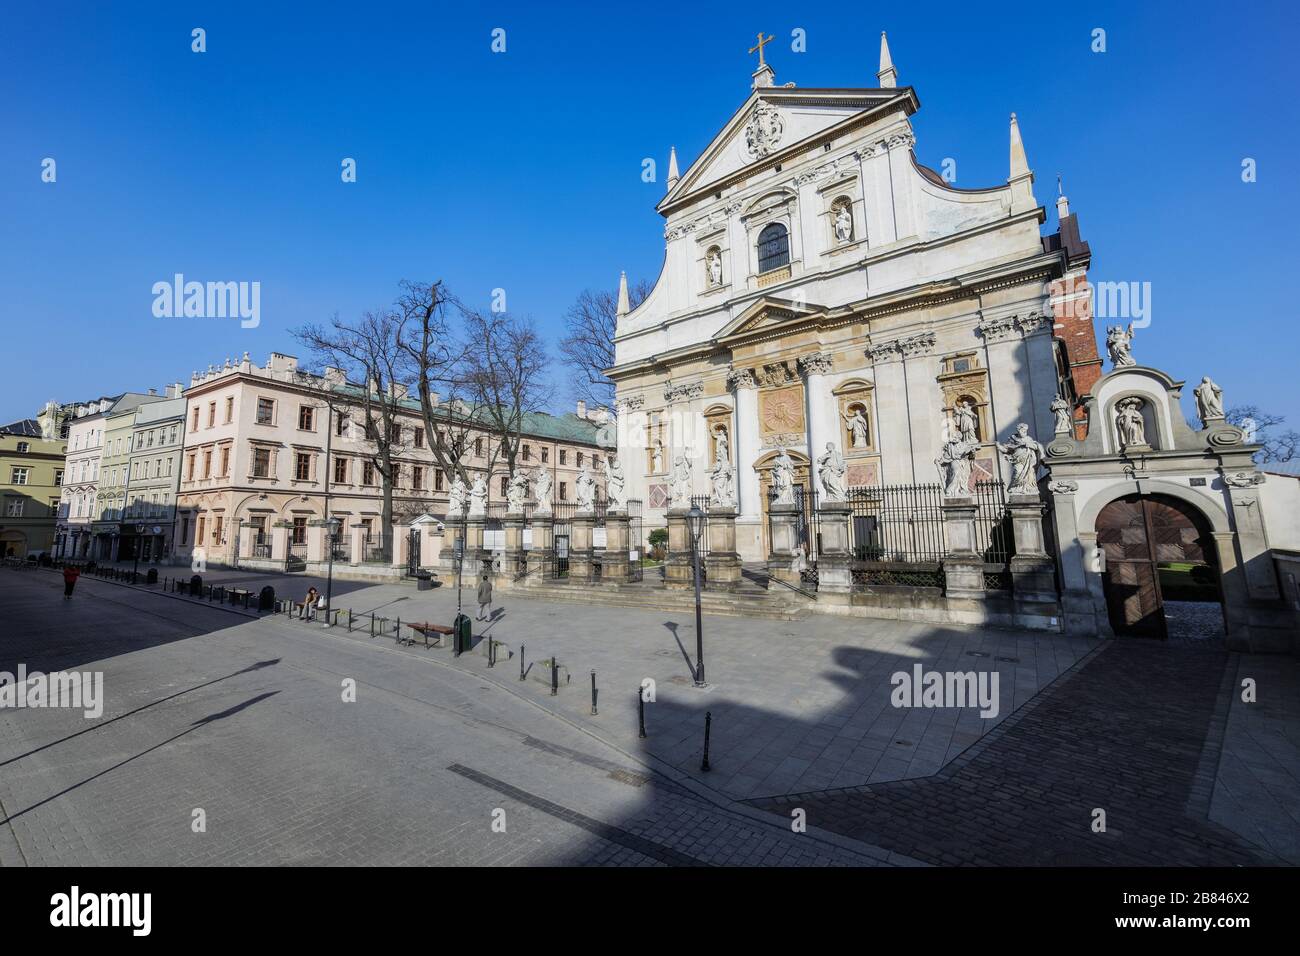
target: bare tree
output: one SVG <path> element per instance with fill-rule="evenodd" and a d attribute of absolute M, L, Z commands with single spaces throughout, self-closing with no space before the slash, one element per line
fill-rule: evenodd
<path fill-rule="evenodd" d="M 458 378 L 475 405 L 475 417 L 496 442 L 490 451 L 489 476 L 498 457 L 503 457 L 510 472 L 514 474 L 526 417 L 541 410 L 551 401 L 552 393 L 546 375 L 549 358 L 547 351 L 531 320 L 469 308 L 462 306 L 464 346 L 459 364 Z"/>
<path fill-rule="evenodd" d="M 313 324 L 294 330 L 292 334 L 309 349 L 320 362 L 340 370 L 345 378 L 354 384 L 335 384 L 328 389 L 332 406 L 341 414 L 347 414 L 361 425 L 364 439 L 373 449 L 367 457 L 380 476 L 382 489 L 382 552 L 386 561 L 392 558 L 393 500 L 399 465 L 397 458 L 406 448 L 400 413 L 406 390 L 402 352 L 400 348 L 401 316 L 395 311 L 366 312 L 356 323 L 345 323 L 336 315 L 328 327 Z"/>
<path fill-rule="evenodd" d="M 613 407 L 615 385 L 603 372 L 615 364 L 614 343 L 617 321 L 617 288 L 613 291 L 587 289 L 582 292 L 566 314 L 566 334 L 560 344 L 564 364 L 573 372 L 573 387 L 579 397 L 595 407 Z M 629 288 L 630 308 L 636 309 L 651 292 L 652 286 L 643 280 Z"/>
<path fill-rule="evenodd" d="M 399 341 L 405 375 L 413 382 L 420 402 L 428 446 L 439 469 L 450 480 L 457 475 L 468 484 L 471 477 L 466 463 L 469 458 L 477 409 L 462 379 L 465 345 L 454 333 L 448 320 L 449 311 L 459 311 L 459 305 L 440 282 L 421 282 L 402 280 L 394 309 L 400 318 Z"/>
<path fill-rule="evenodd" d="M 1278 434 L 1273 434 L 1272 429 L 1283 424 L 1286 417 L 1266 412 L 1254 405 L 1241 405 L 1230 408 L 1224 416 L 1228 422 L 1246 431 L 1248 440 L 1262 446 L 1256 457 L 1259 464 L 1290 461 L 1300 450 L 1300 434 L 1292 428 Z"/>

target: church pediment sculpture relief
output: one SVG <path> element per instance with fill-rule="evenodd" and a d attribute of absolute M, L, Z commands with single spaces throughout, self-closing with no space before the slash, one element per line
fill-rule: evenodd
<path fill-rule="evenodd" d="M 766 156 L 778 148 L 784 135 L 785 123 L 778 109 L 770 103 L 760 101 L 754 108 L 744 130 L 744 150 L 749 159 L 758 159 Z"/>

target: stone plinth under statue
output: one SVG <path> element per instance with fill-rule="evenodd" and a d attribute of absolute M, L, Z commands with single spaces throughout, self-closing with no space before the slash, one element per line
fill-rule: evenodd
<path fill-rule="evenodd" d="M 770 503 L 769 508 L 769 525 L 771 537 L 769 545 L 768 572 L 770 576 L 797 587 L 801 585 L 801 572 L 794 566 L 802 544 L 798 531 L 799 522 L 802 516 L 802 508 L 797 504 Z"/>
<path fill-rule="evenodd" d="M 591 577 L 592 571 L 593 543 L 593 531 L 597 516 L 591 511 L 578 511 L 572 515 L 568 573 L 570 580 L 585 581 Z"/>
<path fill-rule="evenodd" d="M 704 560 L 704 564 L 707 586 L 710 590 L 728 591 L 737 588 L 741 579 L 741 562 L 736 551 L 736 537 L 735 524 L 737 512 L 735 508 L 711 507 L 707 515 L 709 542 L 709 550 Z"/>
<path fill-rule="evenodd" d="M 665 583 L 668 588 L 688 589 L 694 586 L 694 578 L 692 546 L 687 518 L 689 508 L 670 508 L 667 514 L 669 538 L 667 559 L 665 565 Z M 705 568 L 702 562 L 701 571 Z"/>
<path fill-rule="evenodd" d="M 523 532 L 527 519 L 521 511 L 505 514 L 503 521 L 505 545 L 500 572 L 496 577 L 498 584 L 508 587 L 523 583 L 521 579 L 527 569 L 527 553 L 523 548 Z"/>
<path fill-rule="evenodd" d="M 846 601 L 852 589 L 851 558 L 849 533 L 850 505 L 842 500 L 824 503 L 818 510 L 820 542 L 817 566 L 817 589 L 819 596 L 831 596 L 832 600 Z"/>
<path fill-rule="evenodd" d="M 601 577 L 602 581 L 613 583 L 623 583 L 629 579 L 629 518 L 626 512 L 608 512 L 605 519 L 606 545 L 602 558 Z"/>
<path fill-rule="evenodd" d="M 984 582 L 984 562 L 977 548 L 978 542 L 976 527 L 977 504 L 973 498 L 953 497 L 944 499 L 943 508 L 947 551 L 942 563 L 945 580 L 945 595 L 950 598 L 982 600 L 986 597 Z"/>
<path fill-rule="evenodd" d="M 1051 557 L 1046 551 L 1042 520 L 1047 507 L 1038 495 L 1023 495 L 1013 494 L 1008 496 L 1007 507 L 1011 517 L 1015 552 L 1009 563 L 1012 579 L 1013 594 L 1018 601 L 1057 603 L 1055 567 Z"/>

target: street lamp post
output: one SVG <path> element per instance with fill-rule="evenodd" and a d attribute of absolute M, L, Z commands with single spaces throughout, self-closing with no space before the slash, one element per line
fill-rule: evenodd
<path fill-rule="evenodd" d="M 145 525 L 138 522 L 135 526 L 137 536 L 134 545 L 134 562 L 132 582 L 134 585 L 138 577 L 138 570 L 141 542 L 141 538 L 145 529 Z"/>
<path fill-rule="evenodd" d="M 697 688 L 706 686 L 703 655 L 699 545 L 699 540 L 703 529 L 704 515 L 697 504 L 693 504 L 686 516 L 687 528 L 691 541 L 694 575 L 695 623 L 697 650 L 697 659 L 694 678 L 694 684 Z"/>
<path fill-rule="evenodd" d="M 327 565 L 327 586 L 325 598 L 325 604 L 324 627 L 330 627 L 332 622 L 331 611 L 332 587 L 332 572 L 335 548 L 337 541 L 337 536 L 341 523 L 337 517 L 331 516 L 326 523 L 329 534 L 328 548 L 329 554 Z"/>

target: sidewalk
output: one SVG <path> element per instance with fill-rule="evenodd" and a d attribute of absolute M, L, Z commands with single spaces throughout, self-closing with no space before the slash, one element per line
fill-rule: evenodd
<path fill-rule="evenodd" d="M 695 639 L 693 614 L 658 610 L 565 605 L 499 590 L 494 618 L 490 625 L 475 624 L 475 632 L 503 643 L 495 669 L 488 669 L 483 645 L 456 660 L 448 650 L 414 648 L 411 653 L 432 656 L 496 683 L 640 760 L 661 761 L 736 800 L 932 775 L 1097 645 L 1097 641 L 1059 636 L 900 622 L 827 619 L 787 622 L 705 616 L 704 627 L 706 691 L 692 686 Z M 996 672 L 1000 680 L 998 716 L 984 719 L 974 709 L 900 709 L 890 705 L 891 675 L 920 663 L 925 670 Z M 454 587 L 419 593 L 403 586 L 381 585 L 335 598 L 335 607 L 402 620 L 451 624 L 457 607 Z M 637 692 L 644 679 L 654 680 L 656 701 L 646 704 L 647 739 L 638 738 Z M 572 677 L 553 698 L 542 663 L 553 656 Z M 712 713 L 710 772 L 700 771 L 706 710 Z M 590 671 L 597 677 L 599 716 L 591 716 Z M 526 645 L 527 681 L 519 681 L 520 645 Z M 356 640 L 369 641 L 369 618 L 352 634 Z M 463 592 L 464 610 L 474 617 L 472 590 Z"/>

